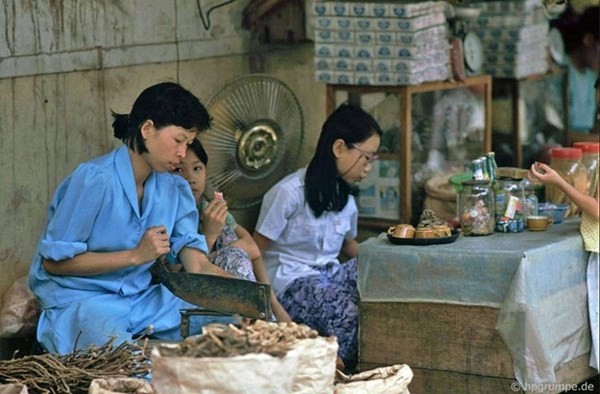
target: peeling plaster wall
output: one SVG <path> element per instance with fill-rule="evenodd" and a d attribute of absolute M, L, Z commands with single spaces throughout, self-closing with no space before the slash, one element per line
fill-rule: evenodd
<path fill-rule="evenodd" d="M 248 32 L 241 30 L 241 14 L 247 0 L 239 0 L 211 11 L 211 7 L 221 4 L 226 0 L 163 0 L 53 0 L 0 0 L 0 25 L 3 29 L 0 45 L 0 78 L 70 71 L 118 67 L 159 62 L 180 61 L 218 56 L 244 53 L 247 46 Z M 210 23 L 210 29 L 205 29 L 203 19 Z"/>
<path fill-rule="evenodd" d="M 58 183 L 80 163 L 106 152 L 120 143 L 112 136 L 110 110 L 127 113 L 140 91 L 152 84 L 167 80 L 178 81 L 193 92 L 205 103 L 230 79 L 250 72 L 247 51 L 247 32 L 240 30 L 242 8 L 248 2 L 239 0 L 211 13 L 211 29 L 206 31 L 200 22 L 196 1 L 174 0 L 55 0 L 0 0 L 0 197 L 0 297 L 17 278 L 26 274 L 46 218 L 46 210 Z M 312 155 L 325 114 L 325 86 L 314 81 L 312 45 L 305 44 L 292 47 L 269 48 L 262 71 L 278 77 L 294 91 L 303 109 L 305 125 L 305 144 L 298 165 L 305 165 Z M 233 213 L 241 224 L 252 226 L 257 214 L 257 209 Z M 199 0 L 205 5 L 217 4 L 224 0 Z"/>

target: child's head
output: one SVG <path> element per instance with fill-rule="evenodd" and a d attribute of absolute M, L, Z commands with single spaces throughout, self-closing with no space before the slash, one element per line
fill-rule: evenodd
<path fill-rule="evenodd" d="M 206 167 L 208 160 L 207 153 L 198 139 L 194 139 L 188 147 L 187 153 L 174 172 L 184 177 L 190 184 L 196 202 L 200 202 L 206 187 Z"/>
<path fill-rule="evenodd" d="M 376 153 L 380 143 L 382 132 L 378 124 L 373 117 L 361 108 L 352 105 L 344 104 L 336 109 L 327 119 L 323 126 L 314 157 L 310 166 L 316 166 L 323 175 L 324 181 L 335 182 L 336 178 L 341 178 L 350 185 L 364 178 L 371 169 L 371 164 L 377 157 Z"/>
<path fill-rule="evenodd" d="M 324 123 L 315 153 L 306 171 L 305 182 L 305 189 L 306 199 L 314 214 L 318 217 L 325 211 L 340 211 L 345 207 L 350 194 L 356 193 L 355 183 L 366 177 L 372 168 L 371 163 L 378 158 L 376 154 L 379 147 L 382 132 L 378 124 L 372 116 L 359 107 L 344 104 L 334 111 Z"/>
<path fill-rule="evenodd" d="M 114 120 L 113 124 L 114 136 L 120 139 L 131 149 L 139 153 L 144 153 L 148 151 L 142 133 L 142 127 L 147 121 L 151 121 L 153 126 L 159 130 L 168 126 L 177 126 L 195 133 L 208 129 L 211 122 L 211 118 L 206 109 L 196 96 L 178 84 L 171 82 L 165 82 L 148 87 L 136 99 L 129 115 L 113 113 Z"/>

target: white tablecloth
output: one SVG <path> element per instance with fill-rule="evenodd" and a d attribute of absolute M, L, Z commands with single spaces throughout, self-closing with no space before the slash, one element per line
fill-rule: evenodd
<path fill-rule="evenodd" d="M 359 244 L 358 285 L 362 302 L 426 302 L 489 306 L 499 308 L 500 314 L 496 328 L 512 355 L 515 376 L 522 385 L 556 382 L 554 370 L 567 362 L 590 351 L 590 335 L 587 304 L 586 271 L 588 253 L 584 251 L 579 229 L 580 219 L 572 219 L 554 226 L 546 232 L 498 233 L 482 237 L 459 237 L 453 244 L 418 246 L 392 245 L 384 234 L 377 238 L 371 238 Z"/>

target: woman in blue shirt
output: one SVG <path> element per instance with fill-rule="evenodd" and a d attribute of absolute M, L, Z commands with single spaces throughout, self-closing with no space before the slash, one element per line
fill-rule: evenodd
<path fill-rule="evenodd" d="M 358 300 L 356 258 L 358 247 L 356 240 L 358 212 L 354 199 L 357 190 L 355 184 L 366 177 L 371 169 L 371 163 L 376 160 L 382 132 L 376 121 L 361 108 L 349 105 L 342 105 L 332 113 L 324 123 L 314 156 L 308 166 L 288 175 L 271 188 L 264 197 L 254 234 L 254 238 L 261 251 L 273 287 L 281 304 L 295 322 L 305 324 L 319 331 L 320 335 L 337 337 L 339 345 L 338 355 L 344 363 L 337 366 L 351 371 L 357 363 L 358 339 Z M 349 259 L 343 263 L 339 260 L 340 254 Z"/>
<path fill-rule="evenodd" d="M 195 307 L 177 298 L 161 285 L 151 284 L 150 267 L 158 257 L 165 254 L 180 260 L 188 272 L 232 276 L 208 262 L 205 238 L 197 233 L 198 213 L 190 187 L 184 179 L 171 173 L 186 155 L 187 148 L 199 132 L 210 127 L 210 117 L 205 108 L 193 94 L 175 83 L 161 83 L 145 89 L 136 100 L 129 115 L 114 114 L 113 134 L 125 144 L 105 155 L 80 165 L 60 183 L 48 210 L 48 219 L 30 269 L 29 282 L 42 307 L 36 338 L 47 351 L 65 354 L 80 348 L 104 344 L 111 337 L 116 337 L 116 343 L 131 340 L 142 333 L 152 332 L 156 339 L 180 339 L 180 310 Z M 200 326 L 209 321 L 195 320 L 193 331 L 199 331 Z"/>
<path fill-rule="evenodd" d="M 565 47 L 569 89 L 568 95 L 569 99 L 569 130 L 581 133 L 588 133 L 594 128 L 598 111 L 596 99 L 595 83 L 599 77 L 600 67 L 600 7 L 596 5 L 585 8 L 580 15 L 570 6 L 553 24 L 561 31 Z"/>

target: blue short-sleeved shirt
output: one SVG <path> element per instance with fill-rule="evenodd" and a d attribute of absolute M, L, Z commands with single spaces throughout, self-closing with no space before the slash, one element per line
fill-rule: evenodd
<path fill-rule="evenodd" d="M 90 296 L 108 292 L 125 296 L 139 293 L 147 289 L 151 279 L 150 268 L 152 261 L 140 266 L 125 268 L 108 273 L 90 276 L 59 276 L 47 274 L 42 265 L 42 258 L 57 261 L 68 259 L 85 252 L 110 252 L 135 249 L 148 227 L 164 225 L 170 237 L 171 248 L 170 257 L 175 257 L 185 246 L 208 252 L 205 237 L 197 233 L 198 213 L 190 187 L 185 179 L 173 174 L 152 172 L 145 183 L 143 200 L 140 211 L 128 148 L 123 146 L 105 155 L 78 166 L 75 171 L 61 182 L 48 209 L 48 221 L 40 241 L 29 272 L 30 286 L 45 308 L 67 304 Z"/>
<path fill-rule="evenodd" d="M 304 186 L 304 179 L 306 168 L 302 168 L 284 178 L 271 188 L 264 197 L 256 227 L 256 231 L 272 241 L 269 247 L 263 254 L 263 259 L 273 287 L 277 294 L 281 294 L 290 283 L 297 278 L 309 275 L 319 275 L 312 267 L 325 265 L 330 262 L 340 263 L 338 258 L 345 238 L 354 239 L 357 233 L 358 212 L 353 196 L 349 196 L 348 202 L 341 212 L 326 211 L 317 219 L 305 201 Z"/>
<path fill-rule="evenodd" d="M 595 83 L 598 78 L 598 74 L 591 69 L 586 67 L 582 72 L 575 68 L 569 59 L 567 59 L 568 78 L 569 90 L 569 126 L 572 131 L 588 133 L 594 126 L 597 109 Z"/>

